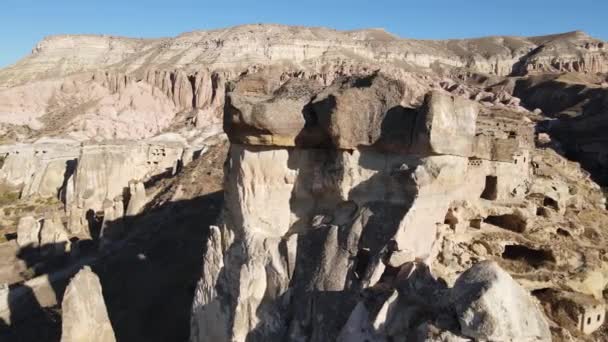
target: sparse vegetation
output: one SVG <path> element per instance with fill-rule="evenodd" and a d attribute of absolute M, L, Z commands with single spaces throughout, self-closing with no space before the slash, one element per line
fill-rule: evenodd
<path fill-rule="evenodd" d="M 0 195 L 0 206 L 4 206 L 12 204 L 19 200 L 19 193 L 17 192 L 1 192 Z"/>

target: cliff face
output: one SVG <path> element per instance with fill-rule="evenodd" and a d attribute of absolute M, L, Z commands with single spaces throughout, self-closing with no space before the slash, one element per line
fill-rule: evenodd
<path fill-rule="evenodd" d="M 47 38 L 38 44 L 29 57 L 0 72 L 0 81 L 4 86 L 13 85 L 40 78 L 63 76 L 73 73 L 108 68 L 130 73 L 149 68 L 160 69 L 177 68 L 192 72 L 203 68 L 241 71 L 255 65 L 259 66 L 283 64 L 297 66 L 302 69 L 313 68 L 349 60 L 370 63 L 377 67 L 409 65 L 413 67 L 428 68 L 432 66 L 465 67 L 473 71 L 501 75 L 508 75 L 514 72 L 522 73 L 534 71 L 565 71 L 598 72 L 606 71 L 606 47 L 603 41 L 592 38 L 581 32 L 575 32 L 559 35 L 527 38 L 519 37 L 493 37 L 476 39 L 435 41 L 402 39 L 380 30 L 340 31 L 322 28 L 294 27 L 275 25 L 246 25 L 219 30 L 191 32 L 172 38 L 148 40 L 105 36 L 55 36 Z"/>
<path fill-rule="evenodd" d="M 358 301 L 356 294 L 381 287 L 398 288 L 391 279 L 404 264 L 415 262 L 429 263 L 436 258 L 444 221 L 448 223 L 457 203 L 477 203 L 488 191 L 490 199 L 504 202 L 523 201 L 531 176 L 529 158 L 532 132 L 524 121 L 516 121 L 499 127 L 481 127 L 487 118 L 473 102 L 436 92 L 428 94 L 422 106 L 408 111 L 398 105 L 408 85 L 379 75 L 339 80 L 323 90 L 311 82 L 286 84 L 277 90 L 251 89 L 249 79 L 243 79 L 229 95 L 224 126 L 232 143 L 225 171 L 225 223 L 212 229 L 204 260 L 203 277 L 197 289 L 193 309 L 191 340 L 303 340 L 322 341 L 335 340 L 344 330 Z M 385 336 L 408 336 L 406 331 L 376 333 Z M 516 135 L 500 137 L 505 130 Z M 488 178 L 500 180 L 488 185 Z"/>
<path fill-rule="evenodd" d="M 549 116 L 549 120 L 539 125 L 539 130 L 549 133 L 560 142 L 560 151 L 570 158 L 581 162 L 586 169 L 591 172 L 595 180 L 602 184 L 608 184 L 608 138 L 605 133 L 608 122 L 608 90 L 603 77 L 598 75 L 590 76 L 585 76 L 575 73 L 539 76 L 519 81 L 514 94 L 521 97 L 523 104 L 531 108 L 540 108 Z"/>

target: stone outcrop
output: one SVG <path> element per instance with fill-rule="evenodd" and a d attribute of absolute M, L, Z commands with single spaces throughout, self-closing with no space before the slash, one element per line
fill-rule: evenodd
<path fill-rule="evenodd" d="M 102 342 L 112 342 L 116 340 L 108 315 L 102 292 L 102 288 L 99 279 L 95 273 L 87 266 L 77 273 L 72 279 L 65 292 L 62 303 L 62 331 L 61 342 L 93 341 Z"/>
<path fill-rule="evenodd" d="M 45 198 L 58 197 L 60 191 L 64 184 L 66 175 L 72 173 L 75 167 L 75 160 L 78 156 L 79 148 L 77 142 L 62 140 L 52 140 L 47 142 L 43 141 L 32 144 L 26 144 L 4 145 L 0 147 L 0 153 L 3 157 L 3 163 L 0 169 L 0 179 L 6 184 L 20 189 L 21 197 L 41 197 Z"/>
<path fill-rule="evenodd" d="M 538 126 L 540 130 L 549 134 L 559 142 L 559 150 L 568 155 L 569 158 L 579 161 L 587 170 L 591 172 L 597 181 L 605 185 L 608 181 L 608 140 L 604 133 L 608 123 L 607 115 L 608 109 L 608 90 L 601 86 L 602 78 L 571 73 L 560 75 L 540 75 L 519 81 L 514 93 L 522 99 L 523 104 L 530 108 L 539 108 L 551 118 Z"/>
<path fill-rule="evenodd" d="M 56 174 L 62 174 L 61 182 L 56 182 L 59 186 L 52 195 L 61 198 L 65 204 L 66 209 L 73 217 L 70 221 L 69 227 L 70 231 L 75 232 L 81 231 L 81 227 L 86 225 L 86 215 L 89 210 L 96 212 L 104 210 L 103 204 L 106 199 L 114 199 L 125 194 L 129 194 L 129 183 L 133 180 L 146 181 L 154 177 L 161 177 L 174 174 L 182 157 L 185 146 L 180 142 L 159 142 L 151 140 L 143 143 L 119 142 L 98 145 L 90 144 L 79 147 L 77 157 L 64 165 L 62 170 L 57 170 Z M 146 202 L 138 192 L 130 193 L 139 208 Z M 116 212 L 122 217 L 124 210 Z M 30 185 L 29 189 L 35 189 L 34 185 Z M 139 188 L 143 187 L 142 183 Z"/>
<path fill-rule="evenodd" d="M 591 74 L 608 72 L 608 47 L 605 42 L 597 39 L 593 39 L 583 32 L 578 31 L 562 34 L 531 38 L 530 40 L 539 46 L 532 52 L 523 58 L 521 62 L 516 65 L 515 71 L 523 74 L 528 73 L 555 72 L 582 72 Z"/>
<path fill-rule="evenodd" d="M 36 315 L 40 315 L 41 308 L 48 308 L 61 304 L 62 293 L 57 293 L 57 289 L 65 289 L 73 275 L 79 271 L 83 264 L 90 261 L 90 259 L 85 259 L 78 263 L 74 264 L 56 272 L 42 275 L 26 281 L 11 288 L 0 290 L 0 318 L 7 324 L 17 324 L 21 322 L 26 321 Z"/>
<path fill-rule="evenodd" d="M 146 194 L 144 184 L 141 182 L 129 182 L 129 190 L 130 196 L 129 203 L 127 208 L 126 215 L 130 216 L 134 216 L 139 214 L 142 210 L 147 201 L 146 200 Z"/>
<path fill-rule="evenodd" d="M 40 246 L 44 248 L 41 251 L 43 256 L 62 256 L 70 252 L 71 243 L 69 239 L 69 235 L 58 214 L 56 213 L 47 213 L 44 218 L 39 235 Z"/>
<path fill-rule="evenodd" d="M 39 247 L 40 243 L 39 237 L 41 225 L 40 222 L 33 217 L 29 216 L 26 216 L 19 219 L 19 222 L 17 228 L 17 243 L 21 248 L 30 247 L 36 248 Z"/>
<path fill-rule="evenodd" d="M 226 207 L 225 224 L 214 231 L 206 252 L 204 274 L 217 275 L 204 278 L 199 285 L 193 306 L 192 341 L 200 341 L 210 336 L 217 340 L 245 340 L 249 338 L 269 340 L 300 339 L 323 341 L 336 339 L 356 305 L 356 293 L 379 282 L 386 271 L 400 265 L 385 265 L 383 260 L 419 260 L 431 260 L 439 232 L 436 227 L 443 223 L 452 201 L 478 199 L 485 190 L 486 178 L 493 175 L 520 174 L 522 178 L 504 177 L 495 191 L 502 198 L 513 198 L 512 189 L 524 184 L 529 176 L 527 164 L 515 164 L 531 139 L 523 136 L 509 138 L 520 144 L 516 150 L 502 148 L 500 135 L 491 138 L 485 146 L 478 143 L 477 126 L 479 109 L 474 103 L 439 92 L 430 93 L 421 107 L 407 110 L 399 105 L 407 86 L 381 74 L 336 80 L 335 84 L 320 90 L 303 82 L 289 83 L 270 90 L 247 83 L 233 87 L 237 93 L 228 95 L 230 106 L 225 123 L 232 144 L 225 174 Z M 306 138 L 326 135 L 325 143 L 296 139 L 298 130 L 307 131 Z M 519 122 L 524 133 L 526 123 Z"/>
<path fill-rule="evenodd" d="M 503 270 L 496 263 L 486 262 L 480 262 L 465 272 L 459 277 L 452 290 L 454 305 L 463 334 L 477 340 L 508 341 L 551 341 L 551 335 L 548 324 L 543 314 L 530 295 Z"/>
<path fill-rule="evenodd" d="M 103 209 L 103 219 L 100 231 L 100 237 L 102 241 L 102 245 L 114 239 L 122 233 L 124 229 L 124 222 L 122 222 L 125 216 L 125 212 L 124 203 L 121 196 L 119 196 L 113 200 L 105 199 L 102 205 Z"/>
<path fill-rule="evenodd" d="M 37 250 L 39 248 L 43 256 L 48 256 L 63 255 L 70 252 L 70 243 L 68 234 L 57 213 L 46 213 L 42 219 L 37 219 L 31 216 L 25 216 L 19 219 L 17 230 L 17 242 L 20 247 Z"/>
<path fill-rule="evenodd" d="M 49 132 L 81 141 L 86 140 L 141 138 L 147 138 L 159 133 L 170 125 L 178 110 L 169 98 L 156 94 L 157 90 L 154 86 L 142 81 L 129 80 L 122 86 L 106 81 L 112 75 L 108 74 L 104 80 L 95 73 L 86 73 L 48 81 L 36 81 L 20 86 L 0 90 L 0 124 L 26 126 L 40 133 L 32 135 L 36 136 Z"/>
<path fill-rule="evenodd" d="M 7 187 L 19 193 L 22 200 L 56 199 L 63 202 L 68 218 L 68 228 L 70 232 L 78 234 L 87 230 L 91 213 L 101 213 L 109 208 L 104 207 L 104 201 L 112 201 L 112 211 L 108 212 L 104 221 L 109 222 L 122 219 L 123 215 L 133 216 L 139 214 L 148 201 L 144 183 L 149 182 L 149 187 L 165 177 L 172 177 L 184 163 L 192 160 L 204 147 L 191 146 L 178 135 L 171 134 L 139 142 L 127 141 L 116 141 L 99 144 L 88 143 L 80 144 L 70 140 L 49 139 L 30 144 L 3 145 L 0 150 L 4 155 L 0 173 L 0 181 Z"/>
<path fill-rule="evenodd" d="M 171 99 L 175 105 L 183 110 L 188 109 L 207 109 L 218 110 L 223 105 L 224 83 L 221 75 L 216 73 L 212 73 L 207 70 L 203 70 L 190 74 L 180 70 L 171 71 L 153 70 L 147 70 L 143 80 L 161 90 L 167 97 Z"/>

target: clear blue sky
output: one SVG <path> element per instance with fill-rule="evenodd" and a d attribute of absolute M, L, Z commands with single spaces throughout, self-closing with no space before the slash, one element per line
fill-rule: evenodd
<path fill-rule="evenodd" d="M 122 35 L 136 37 L 156 37 L 173 36 L 183 32 L 201 29 L 217 28 L 248 23 L 275 23 L 331 27 L 338 29 L 350 29 L 372 27 L 381 27 L 402 37 L 417 38 L 460 38 L 490 35 L 536 35 L 581 29 L 599 38 L 608 40 L 608 0 L 579 0 L 575 1 L 555 0 L 379 0 L 372 1 L 356 0 L 308 0 L 304 1 L 286 0 L 99 0 L 2 0 L 0 15 L 0 66 L 8 65 L 25 56 L 38 41 L 47 35 L 85 33 Z"/>

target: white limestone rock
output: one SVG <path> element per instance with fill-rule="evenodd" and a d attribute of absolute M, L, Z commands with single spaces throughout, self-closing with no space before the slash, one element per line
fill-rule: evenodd
<path fill-rule="evenodd" d="M 115 342 L 116 338 L 109 319 L 106 306 L 103 297 L 102 288 L 98 277 L 87 265 L 73 277 L 66 289 L 62 303 L 62 333 L 61 342 Z"/>
<path fill-rule="evenodd" d="M 452 290 L 452 298 L 463 335 L 479 340 L 498 341 L 551 341 L 551 334 L 547 320 L 541 310 L 532 298 L 507 272 L 502 270 L 495 262 L 485 261 L 476 264 L 458 278 Z"/>
<path fill-rule="evenodd" d="M 31 216 L 26 216 L 21 218 L 20 217 L 17 227 L 17 244 L 22 248 L 29 247 L 36 248 L 40 246 L 40 240 L 39 238 L 41 226 L 40 222 Z"/>
<path fill-rule="evenodd" d="M 147 202 L 146 191 L 143 182 L 139 182 L 135 181 L 129 183 L 129 190 L 130 196 L 129 201 L 127 206 L 126 215 L 129 216 L 134 216 L 139 214 L 142 210 Z"/>
<path fill-rule="evenodd" d="M 42 251 L 43 255 L 62 255 L 70 252 L 70 244 L 69 235 L 59 217 L 56 213 L 46 214 L 40 232 L 40 246 L 43 247 Z"/>

